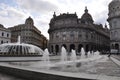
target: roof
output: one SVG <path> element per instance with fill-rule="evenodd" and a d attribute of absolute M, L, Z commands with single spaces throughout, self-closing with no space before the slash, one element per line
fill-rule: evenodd
<path fill-rule="evenodd" d="M 87 6 L 85 9 L 85 13 L 82 15 L 81 20 L 82 21 L 90 23 L 93 23 L 94 22 L 92 17 L 88 12 Z"/>

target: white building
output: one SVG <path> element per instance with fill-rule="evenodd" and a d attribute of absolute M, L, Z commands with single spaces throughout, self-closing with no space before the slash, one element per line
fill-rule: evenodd
<path fill-rule="evenodd" d="M 110 44 L 112 53 L 113 52 L 115 52 L 120 53 L 120 0 L 112 0 L 112 1 L 109 5 L 109 12 L 108 17 L 109 15 L 108 20 L 110 27 L 110 39 L 111 43 Z"/>
<path fill-rule="evenodd" d="M 6 43 L 10 43 L 11 41 L 11 34 L 10 30 L 9 30 L 2 25 L 0 23 L 0 44 Z"/>

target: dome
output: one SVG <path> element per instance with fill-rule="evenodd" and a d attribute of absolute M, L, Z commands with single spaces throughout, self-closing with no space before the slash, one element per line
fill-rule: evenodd
<path fill-rule="evenodd" d="M 110 2 L 109 6 L 109 10 L 108 17 L 109 15 L 108 21 L 113 18 L 115 17 L 119 17 L 120 15 L 120 0 L 112 0 L 112 2 Z"/>
<path fill-rule="evenodd" d="M 5 27 L 1 24 L 0 23 L 0 28 L 4 28 Z"/>
<path fill-rule="evenodd" d="M 112 6 L 120 5 L 120 0 L 112 0 L 109 5 L 109 7 L 114 7 Z"/>
<path fill-rule="evenodd" d="M 85 22 L 89 23 L 93 23 L 94 22 L 91 15 L 88 13 L 88 10 L 86 6 L 85 11 L 86 12 L 82 15 L 81 20 L 82 23 L 87 23 Z"/>
<path fill-rule="evenodd" d="M 34 24 L 34 22 L 32 18 L 30 17 L 26 19 L 25 24 L 35 25 Z"/>

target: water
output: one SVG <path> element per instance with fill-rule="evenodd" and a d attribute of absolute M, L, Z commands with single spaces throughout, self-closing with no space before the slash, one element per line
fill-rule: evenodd
<path fill-rule="evenodd" d="M 86 56 L 86 54 L 84 48 L 82 46 L 81 51 L 81 58 L 85 58 Z"/>
<path fill-rule="evenodd" d="M 89 50 L 87 53 L 88 57 L 92 54 L 91 53 Z"/>
<path fill-rule="evenodd" d="M 96 55 L 99 55 L 100 53 L 101 52 L 97 51 L 93 53 Z"/>
<path fill-rule="evenodd" d="M 77 59 L 76 53 L 75 50 L 72 50 L 71 55 L 71 61 L 76 61 Z"/>
<path fill-rule="evenodd" d="M 83 56 L 85 56 L 85 52 L 83 47 L 81 50 L 81 56 L 85 58 L 79 58 L 81 57 L 79 56 L 77 56 L 75 50 L 72 50 L 70 57 L 69 55 L 67 55 L 67 52 L 65 48 L 63 46 L 61 49 L 61 56 L 49 56 L 49 52 L 48 49 L 45 49 L 43 56 L 41 58 L 42 61 L 40 61 L 36 62 L 38 61 L 32 62 L 33 61 L 29 62 L 11 62 L 10 66 L 11 65 L 16 66 L 14 65 L 20 66 L 24 67 L 23 66 L 27 68 L 27 67 L 29 68 L 39 70 L 37 69 L 47 70 L 45 69 L 56 70 L 56 68 L 59 72 L 59 70 L 65 72 L 63 71 L 72 72 L 78 72 L 79 70 L 80 67 L 81 69 L 85 67 L 83 66 L 89 63 L 90 62 L 95 60 L 93 59 L 97 59 L 99 56 L 98 57 L 99 52 L 95 52 L 95 56 L 94 54 L 93 57 L 89 58 L 88 56 L 87 58 L 85 57 Z M 16 79 L 9 79 L 12 80 L 18 80 Z M 88 55 L 90 55 L 90 52 L 88 52 Z M 53 59 L 55 60 L 50 60 Z M 56 60 L 58 61 L 53 61 Z M 88 64 L 87 66 L 89 66 Z M 70 58 L 70 61 L 69 59 Z"/>
<path fill-rule="evenodd" d="M 50 64 L 49 56 L 49 52 L 47 48 L 46 50 L 45 48 L 44 53 L 42 57 L 43 60 L 45 64 L 49 66 Z"/>
<path fill-rule="evenodd" d="M 61 49 L 61 62 L 67 61 L 67 52 L 65 48 L 63 46 Z"/>
<path fill-rule="evenodd" d="M 20 44 L 21 43 L 20 38 L 20 36 L 18 36 L 18 42 L 16 42 Z"/>
<path fill-rule="evenodd" d="M 7 57 L 9 55 L 15 56 L 14 55 L 16 56 L 17 55 L 21 56 L 20 55 L 26 56 L 27 55 L 42 55 L 44 53 L 43 50 L 38 47 L 34 45 L 23 43 L 20 42 L 20 36 L 18 36 L 18 42 L 14 43 L 5 43 L 0 45 L 0 54 L 2 55 L 6 55 L 7 53 Z"/>

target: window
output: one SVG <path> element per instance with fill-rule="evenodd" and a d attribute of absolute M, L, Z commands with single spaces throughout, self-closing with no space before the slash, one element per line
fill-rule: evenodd
<path fill-rule="evenodd" d="M 2 39 L 1 44 L 3 44 L 3 40 Z"/>
<path fill-rule="evenodd" d="M 2 36 L 4 36 L 4 33 L 2 31 Z"/>
<path fill-rule="evenodd" d="M 7 34 L 7 37 L 9 37 L 9 34 Z"/>
<path fill-rule="evenodd" d="M 57 32 L 56 37 L 57 38 L 59 38 L 59 34 Z"/>
<path fill-rule="evenodd" d="M 86 32 L 86 39 L 88 39 L 88 34 Z"/>
<path fill-rule="evenodd" d="M 119 37 L 118 36 L 118 32 L 116 30 L 114 33 L 115 38 Z"/>
<path fill-rule="evenodd" d="M 79 32 L 78 37 L 82 37 L 82 34 L 80 33 Z"/>
<path fill-rule="evenodd" d="M 74 33 L 72 31 L 70 34 L 70 37 L 74 37 Z"/>

